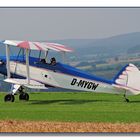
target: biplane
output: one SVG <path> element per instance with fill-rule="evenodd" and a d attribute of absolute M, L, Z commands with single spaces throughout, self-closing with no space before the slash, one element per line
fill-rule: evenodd
<path fill-rule="evenodd" d="M 38 89 L 59 88 L 68 89 L 82 91 L 86 91 L 100 93 L 123 94 L 126 101 L 129 102 L 126 96 L 129 95 L 136 95 L 140 93 L 140 85 L 138 81 L 140 81 L 140 72 L 138 68 L 133 64 L 129 64 L 123 67 L 113 79 L 109 80 L 89 74 L 83 71 L 64 63 L 59 62 L 58 63 L 54 56 L 49 63 L 47 58 L 49 51 L 55 51 L 64 54 L 68 52 L 72 52 L 72 49 L 68 48 L 63 45 L 55 43 L 43 42 L 20 41 L 12 40 L 2 40 L 3 46 L 1 47 L 5 47 L 6 51 L 6 56 L 0 56 L 0 73 L 3 75 L 8 76 L 3 80 L 11 84 L 11 89 L 9 93 L 4 97 L 4 102 L 14 102 L 15 98 L 14 96 L 19 92 L 19 100 L 29 101 L 29 95 L 26 91 L 27 88 L 32 89 Z M 15 47 L 20 48 L 21 55 L 13 56 L 10 55 L 10 48 Z M 40 56 L 34 57 L 30 55 L 30 52 L 35 50 L 38 51 Z M 44 52 L 44 58 L 40 57 L 41 52 Z"/>

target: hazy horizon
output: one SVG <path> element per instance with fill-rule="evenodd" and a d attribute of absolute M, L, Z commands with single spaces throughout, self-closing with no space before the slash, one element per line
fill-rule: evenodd
<path fill-rule="evenodd" d="M 53 40 L 74 39 L 98 39 L 107 38 L 118 35 L 136 32 L 140 32 L 140 8 L 0 8 L 0 15 L 1 19 L 0 26 L 0 40 L 6 39 L 27 40 Z"/>

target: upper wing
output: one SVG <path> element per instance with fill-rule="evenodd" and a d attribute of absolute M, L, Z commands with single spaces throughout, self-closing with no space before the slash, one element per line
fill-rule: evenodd
<path fill-rule="evenodd" d="M 39 50 L 43 51 L 52 50 L 62 52 L 72 52 L 72 49 L 68 48 L 63 45 L 55 43 L 43 42 L 36 42 L 24 41 L 10 40 L 4 40 L 3 43 L 8 45 L 22 48 L 32 50 Z"/>

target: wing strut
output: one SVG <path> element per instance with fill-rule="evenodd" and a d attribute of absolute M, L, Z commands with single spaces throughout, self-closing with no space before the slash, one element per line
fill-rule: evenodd
<path fill-rule="evenodd" d="M 46 63 L 48 60 L 47 61 L 48 52 L 49 51 L 48 49 L 45 53 L 45 57 Z"/>
<path fill-rule="evenodd" d="M 29 63 L 29 51 L 30 50 L 26 49 L 26 65 L 27 77 L 27 83 L 30 84 L 30 76 Z"/>
<path fill-rule="evenodd" d="M 10 52 L 9 45 L 6 44 L 6 62 L 7 74 L 7 78 L 10 78 L 11 77 L 10 70 Z"/>
<path fill-rule="evenodd" d="M 62 55 L 63 64 L 64 63 L 66 63 L 66 54 L 63 50 Z"/>

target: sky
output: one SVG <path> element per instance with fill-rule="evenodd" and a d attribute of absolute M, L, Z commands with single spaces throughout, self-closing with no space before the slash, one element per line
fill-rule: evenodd
<path fill-rule="evenodd" d="M 140 8 L 0 8 L 0 40 L 6 39 L 25 40 L 37 41 L 40 40 L 51 40 L 72 39 L 90 39 L 105 38 L 116 35 L 134 32 L 140 32 Z"/>

